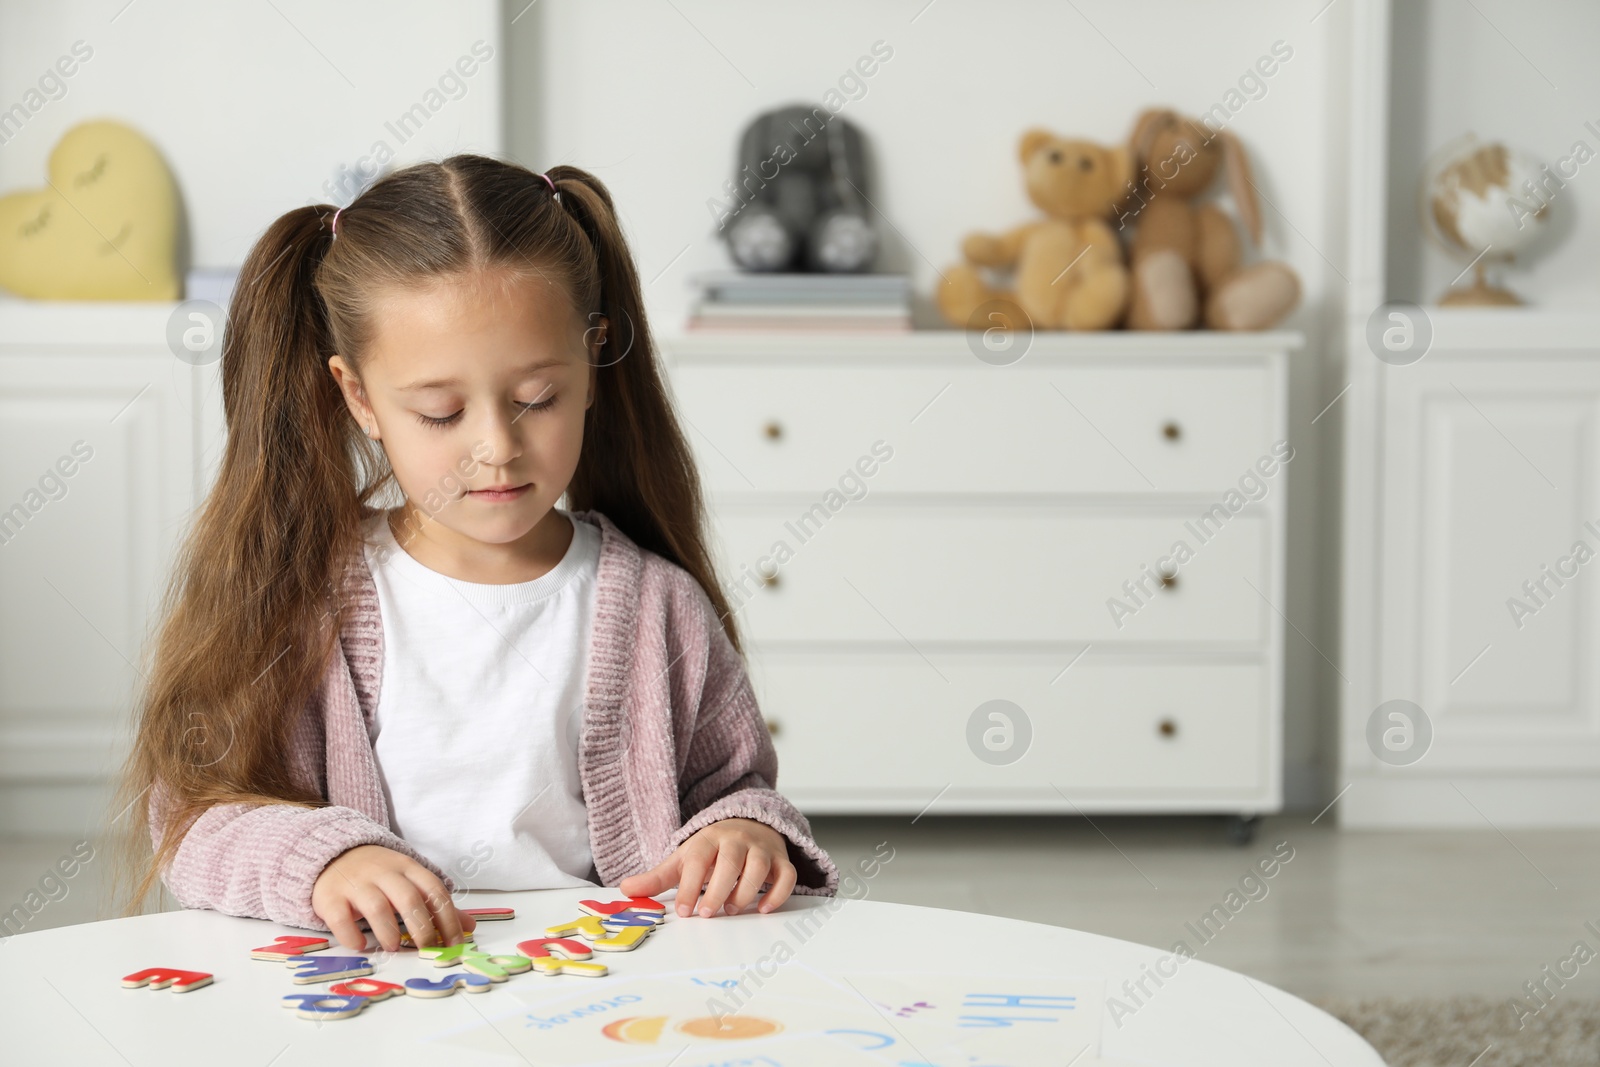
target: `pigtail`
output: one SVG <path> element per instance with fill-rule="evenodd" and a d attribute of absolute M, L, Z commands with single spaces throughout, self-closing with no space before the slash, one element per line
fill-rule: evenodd
<path fill-rule="evenodd" d="M 609 193 L 592 174 L 572 166 L 557 166 L 547 171 L 560 195 L 560 204 L 582 228 L 598 256 L 601 281 L 598 311 L 607 321 L 606 341 L 599 357 L 594 405 L 586 422 L 582 454 L 566 495 L 575 510 L 597 509 L 604 514 L 635 542 L 671 561 L 690 573 L 706 592 L 736 650 L 741 647 L 733 611 L 716 577 L 714 563 L 707 547 L 704 500 L 697 469 L 659 373 L 633 257 L 619 225 Z"/>
<path fill-rule="evenodd" d="M 335 590 L 341 564 L 359 534 L 360 506 L 352 487 L 356 482 L 350 418 L 325 362 L 331 353 L 326 311 L 312 281 L 331 238 L 331 206 L 290 210 L 269 227 L 243 265 L 225 329 L 221 374 L 228 437 L 216 481 L 180 549 L 163 605 L 163 620 L 136 713 L 134 743 L 112 807 L 128 832 L 142 833 L 148 793 L 159 781 L 161 844 L 124 906 L 124 915 L 139 909 L 194 818 L 218 802 L 325 804 L 312 783 L 289 780 L 291 731 L 323 674 L 337 636 Z M 121 843 L 125 860 L 133 845 Z"/>

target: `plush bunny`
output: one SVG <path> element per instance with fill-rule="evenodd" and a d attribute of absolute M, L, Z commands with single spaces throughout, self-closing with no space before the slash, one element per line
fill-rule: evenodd
<path fill-rule="evenodd" d="M 1210 186 L 1220 164 L 1226 167 L 1231 196 L 1253 243 L 1259 245 L 1262 224 L 1255 189 L 1241 144 L 1229 130 L 1213 131 L 1166 108 L 1145 111 L 1135 124 L 1129 148 L 1136 176 L 1120 222 L 1137 224 L 1129 254 L 1133 282 L 1127 327 L 1139 330 L 1181 330 L 1201 325 L 1217 330 L 1260 330 L 1277 324 L 1296 306 L 1301 292 L 1296 274 L 1284 263 L 1268 261 L 1242 268 L 1240 244 L 1233 221 L 1217 206 L 1192 202 Z"/>
<path fill-rule="evenodd" d="M 1028 196 L 1048 217 L 997 235 L 973 233 L 961 245 L 966 262 L 948 268 L 936 296 L 941 312 L 952 326 L 983 330 L 996 325 L 1014 329 L 1028 324 L 1037 329 L 1099 330 L 1117 326 L 1127 308 L 1129 277 L 1120 241 L 1108 222 L 1131 176 L 1127 152 L 1084 141 L 1064 139 L 1041 129 L 1031 129 L 1021 137 L 1019 152 Z M 979 273 L 981 268 L 1015 268 L 1014 292 L 991 287 Z M 1016 318 L 1019 309 L 1028 322 L 998 321 Z"/>

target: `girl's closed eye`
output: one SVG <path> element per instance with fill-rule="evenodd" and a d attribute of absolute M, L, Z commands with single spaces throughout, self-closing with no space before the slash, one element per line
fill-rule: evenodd
<path fill-rule="evenodd" d="M 455 423 L 460 417 L 463 411 L 459 410 L 449 416 L 437 417 L 417 413 L 419 421 L 425 425 L 440 427 Z M 516 402 L 525 412 L 545 410 L 554 404 L 557 399 L 554 395 L 542 401 L 536 402 Z"/>

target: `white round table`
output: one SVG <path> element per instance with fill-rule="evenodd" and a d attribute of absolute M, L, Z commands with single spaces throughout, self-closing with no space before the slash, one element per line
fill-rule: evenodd
<path fill-rule="evenodd" d="M 402 995 L 371 1003 L 349 1020 L 308 1020 L 281 1006 L 286 994 L 325 992 L 329 984 L 296 985 L 288 965 L 251 959 L 251 950 L 302 930 L 200 910 L 161 913 L 16 935 L 0 946 L 0 995 L 5 1005 L 4 1060 L 15 1063 L 269 1065 L 346 1062 L 472 1064 L 618 1062 L 695 1067 L 930 1063 L 953 1067 L 1089 1064 L 1382 1067 L 1378 1053 L 1342 1023 L 1290 994 L 1196 958 L 1176 963 L 1162 950 L 1079 931 L 977 914 L 844 898 L 792 897 L 774 914 L 677 918 L 667 894 L 668 919 L 632 951 L 594 953 L 611 971 L 603 977 L 517 973 L 483 991 L 432 999 Z M 479 922 L 475 941 L 485 952 L 516 953 L 517 942 L 545 935 L 545 928 L 580 916 L 579 899 L 619 900 L 614 889 L 461 894 L 459 907 L 514 907 L 514 920 Z M 691 1017 L 736 1009 L 736 1014 L 782 1021 L 783 1032 L 747 1041 L 686 1037 L 675 1026 Z M 372 978 L 397 983 L 455 972 L 407 950 L 391 955 L 374 950 Z M 122 987 L 122 976 L 156 966 L 211 972 L 213 983 L 190 991 Z M 1081 1038 L 1098 1030 L 1099 1056 Z M 937 1045 L 944 1033 L 956 1033 L 958 1045 Z M 322 954 L 353 955 L 335 942 Z M 635 1042 L 605 1036 L 607 1026 Z"/>

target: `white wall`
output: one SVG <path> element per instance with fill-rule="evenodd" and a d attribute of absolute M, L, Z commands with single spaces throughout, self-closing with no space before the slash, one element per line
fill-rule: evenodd
<path fill-rule="evenodd" d="M 1106 142 L 1123 139 L 1141 107 L 1161 104 L 1198 114 L 1221 100 L 1279 39 L 1294 52 L 1228 122 L 1250 151 L 1265 204 L 1265 254 L 1288 260 L 1301 275 L 1307 298 L 1290 324 L 1311 335 L 1292 376 L 1291 428 L 1297 454 L 1291 479 L 1288 617 L 1303 635 L 1288 637 L 1287 793 L 1303 807 L 1326 791 L 1315 768 L 1324 755 L 1323 723 L 1333 717 L 1337 541 L 1332 455 L 1324 440 L 1335 419 L 1313 420 L 1340 389 L 1326 369 L 1323 325 L 1342 297 L 1343 60 L 1337 57 L 1346 14 L 1322 1 L 1214 0 L 1200 5 L 1182 0 L 960 3 L 955 0 L 864 3 L 832 0 L 782 7 L 710 0 L 669 3 L 545 0 L 519 14 L 523 0 L 508 0 L 511 83 L 507 140 L 512 154 L 537 171 L 563 161 L 591 169 L 610 186 L 634 244 L 653 327 L 661 336 L 682 332 L 692 272 L 728 265 L 706 203 L 732 174 L 737 136 L 756 112 L 796 100 L 814 103 L 879 39 L 894 52 L 839 114 L 858 124 L 869 138 L 888 269 L 909 269 L 922 299 L 919 323 L 937 325 L 926 299 L 966 230 L 1007 228 L 1036 214 L 1021 192 L 1015 149 L 1021 131 L 1033 125 Z"/>
<path fill-rule="evenodd" d="M 1467 264 L 1425 240 L 1419 227 L 1416 190 L 1427 157 L 1464 132 L 1520 148 L 1553 167 L 1581 141 L 1594 156 L 1553 196 L 1549 232 L 1522 262 L 1495 272 L 1495 280 L 1516 292 L 1529 304 L 1565 311 L 1600 307 L 1600 258 L 1593 252 L 1600 235 L 1600 213 L 1589 207 L 1600 193 L 1600 75 L 1593 53 L 1600 36 L 1600 6 L 1587 0 L 1403 0 L 1395 5 L 1389 187 L 1389 297 L 1425 305 L 1435 302 Z"/>
<path fill-rule="evenodd" d="M 52 0 L 51 4 L 0 0 L 0 113 L 20 105 L 32 114 L 0 119 L 0 192 L 42 187 L 49 153 L 65 129 L 88 118 L 112 118 L 135 127 L 157 144 L 177 178 L 189 227 L 189 262 L 203 266 L 237 266 L 260 231 L 282 212 L 302 204 L 348 201 L 331 182 L 363 160 L 391 152 L 400 164 L 464 149 L 495 154 L 501 146 L 504 57 L 500 55 L 498 4 L 491 0 L 434 4 L 421 0 L 346 0 L 331 5 L 307 0 L 220 4 L 197 0 Z M 440 79 L 481 40 L 491 58 L 441 87 Z M 426 120 L 396 133 L 387 126 L 418 102 L 428 108 Z M 74 72 L 57 83 L 49 79 L 66 68 Z"/>

